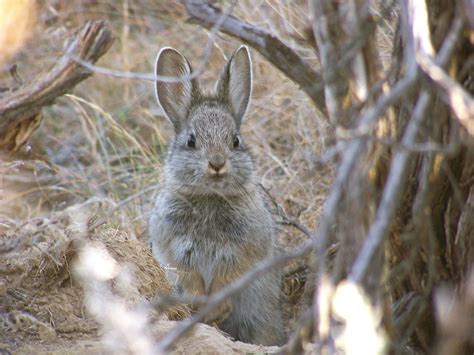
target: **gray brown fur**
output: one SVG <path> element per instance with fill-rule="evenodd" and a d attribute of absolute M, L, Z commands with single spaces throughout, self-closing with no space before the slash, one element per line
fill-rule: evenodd
<path fill-rule="evenodd" d="M 235 280 L 261 260 L 276 254 L 275 226 L 271 215 L 266 206 L 262 192 L 256 180 L 254 163 L 251 155 L 240 134 L 240 126 L 245 114 L 251 94 L 251 63 L 247 48 L 243 45 L 234 54 L 225 67 L 216 86 L 216 93 L 212 95 L 203 94 L 196 80 L 184 80 L 177 83 L 157 82 L 156 90 L 158 100 L 175 129 L 175 134 L 170 144 L 164 167 L 164 179 L 150 219 L 149 231 L 154 255 L 163 266 L 176 270 L 174 281 L 172 272 L 167 272 L 171 280 L 186 293 L 206 295 L 218 290 Z M 280 344 L 285 340 L 280 306 L 281 274 L 276 270 L 259 278 L 240 293 L 229 300 L 206 319 L 206 323 L 215 323 L 224 331 L 241 341 L 266 345 Z M 158 75 L 183 76 L 192 74 L 191 64 L 180 53 L 170 47 L 161 50 L 157 58 L 156 71 Z M 187 146 L 192 133 L 195 138 L 195 148 Z M 235 137 L 240 141 L 238 147 L 234 147 Z"/>

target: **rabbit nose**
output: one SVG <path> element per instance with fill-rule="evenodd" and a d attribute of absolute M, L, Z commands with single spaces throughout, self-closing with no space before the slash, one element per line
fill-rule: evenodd
<path fill-rule="evenodd" d="M 209 172 L 213 175 L 218 174 L 223 174 L 227 172 L 226 160 L 224 156 L 220 155 L 212 155 L 209 160 L 208 164 L 208 168 Z"/>

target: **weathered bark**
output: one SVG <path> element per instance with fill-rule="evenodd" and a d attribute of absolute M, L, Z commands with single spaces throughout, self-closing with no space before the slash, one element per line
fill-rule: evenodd
<path fill-rule="evenodd" d="M 86 23 L 77 33 L 65 50 L 64 55 L 58 59 L 57 64 L 49 71 L 37 77 L 34 81 L 11 92 L 7 92 L 0 96 L 0 150 L 17 151 L 38 127 L 42 118 L 41 111 L 42 107 L 53 104 L 55 99 L 71 90 L 82 81 L 92 75 L 91 71 L 83 67 L 77 60 L 95 63 L 109 48 L 113 40 L 111 32 L 107 24 L 102 21 L 92 21 Z"/>
<path fill-rule="evenodd" d="M 471 7 L 466 0 L 460 0 L 457 7 L 445 0 L 428 0 L 426 12 L 425 0 L 402 0 L 398 29 L 393 42 L 393 61 L 388 72 L 382 74 L 369 0 L 336 1 L 330 0 L 312 0 L 313 28 L 319 52 L 325 96 L 324 104 L 313 98 L 317 107 L 325 106 L 330 120 L 337 128 L 345 144 L 334 183 L 327 198 L 317 231 L 313 234 L 318 276 L 312 286 L 317 288 L 310 310 L 304 313 L 298 331 L 285 350 L 289 352 L 304 348 L 300 345 L 314 333 L 320 342 L 321 350 L 332 350 L 333 300 L 339 289 L 344 279 L 363 288 L 373 305 L 384 311 L 382 322 L 394 351 L 413 349 L 432 352 L 436 333 L 446 337 L 450 334 L 436 319 L 434 302 L 439 287 L 446 284 L 456 287 L 465 284 L 463 294 L 470 294 L 474 272 L 474 142 L 472 66 L 474 55 L 472 39 L 472 15 L 464 10 Z M 275 64 L 276 52 L 258 44 L 264 34 L 255 35 L 254 27 L 231 17 L 222 21 L 220 30 L 249 43 Z M 201 5 L 194 1 L 187 1 L 188 12 L 206 26 L 216 25 L 221 13 L 209 4 Z M 472 329 L 463 328 L 457 335 L 454 348 L 473 351 Z M 338 255 L 332 268 L 327 267 L 325 255 L 331 239 L 339 239 Z M 460 319 L 459 325 L 472 328 L 472 322 L 458 309 L 451 316 Z M 289 70 L 288 62 L 277 67 L 298 84 L 298 73 Z M 466 302 L 459 296 L 459 307 L 466 307 L 465 314 L 474 314 L 472 302 Z M 307 85 L 301 85 L 311 98 Z M 471 31 L 462 31 L 470 25 Z M 446 348 L 439 347 L 441 354 Z"/>
<path fill-rule="evenodd" d="M 213 5 L 208 1 L 185 0 L 185 5 L 192 21 L 208 28 L 215 26 L 222 32 L 233 37 L 237 38 L 255 49 L 277 68 L 285 74 L 303 90 L 313 102 L 316 107 L 322 112 L 326 112 L 324 94 L 321 75 L 314 70 L 306 63 L 289 47 L 283 43 L 280 39 L 269 33 L 249 23 L 240 20 L 234 16 L 230 15 L 225 15 L 222 10 Z"/>
<path fill-rule="evenodd" d="M 474 162 L 473 137 L 469 126 L 458 113 L 459 106 L 449 107 L 453 102 L 446 102 L 437 92 L 434 80 L 424 84 L 432 88 L 433 98 L 425 113 L 426 123 L 418 136 L 418 140 L 435 142 L 444 147 L 446 151 L 415 154 L 404 188 L 404 199 L 397 213 L 398 217 L 391 231 L 387 252 L 390 269 L 389 280 L 389 290 L 393 303 L 393 307 L 398 312 L 394 316 L 395 342 L 403 344 L 410 340 L 415 347 L 427 351 L 433 347 L 436 332 L 440 332 L 436 325 L 434 301 L 438 287 L 447 284 L 453 287 L 462 283 L 472 269 L 474 261 L 474 215 L 473 206 Z M 428 2 L 431 37 L 435 51 L 439 52 L 449 28 L 455 26 L 462 16 L 451 3 L 439 0 L 432 0 Z M 462 66 L 473 59 L 472 45 L 468 37 L 460 35 L 458 44 L 445 68 L 449 68 L 450 77 L 444 70 L 443 75 L 460 86 L 470 81 L 468 71 L 463 70 Z M 473 88 L 464 87 L 464 95 L 472 102 Z M 404 115 L 398 125 L 403 126 L 411 117 Z M 420 67 L 426 74 L 425 59 L 421 58 Z M 398 107 L 400 113 L 404 108 Z"/>
<path fill-rule="evenodd" d="M 367 100 L 358 116 L 353 114 L 359 98 L 346 88 L 356 88 L 362 77 L 360 69 L 364 67 L 373 72 L 372 78 L 377 78 L 377 62 L 369 62 L 376 51 L 367 46 L 354 56 L 348 68 L 330 75 L 332 80 L 325 79 L 327 105 L 335 123 L 357 127 L 352 134 L 360 132 L 368 138 L 364 143 L 352 141 L 343 155 L 337 176 L 325 208 L 340 204 L 336 216 L 323 215 L 317 237 L 328 237 L 328 221 L 335 221 L 334 230 L 341 246 L 335 268 L 332 272 L 334 285 L 330 294 L 320 291 L 314 299 L 318 335 L 323 342 L 322 347 L 330 346 L 333 295 L 337 293 L 339 281 L 345 278 L 363 287 L 373 304 L 385 310 L 383 322 L 394 347 L 399 350 L 409 345 L 419 350 L 432 350 L 437 329 L 433 300 L 438 286 L 448 283 L 454 286 L 462 282 L 473 268 L 474 256 L 474 239 L 472 197 L 474 174 L 472 123 L 472 87 L 461 88 L 462 84 L 472 80 L 464 66 L 473 59 L 472 45 L 462 31 L 462 16 L 447 2 L 434 0 L 429 3 L 429 22 L 425 21 L 419 8 L 423 3 L 410 0 L 403 2 L 401 20 L 397 37 L 403 40 L 393 43 L 403 46 L 391 66 L 398 70 L 392 78 L 392 92 L 406 80 L 404 99 L 394 105 L 393 109 L 360 130 L 362 113 L 372 105 Z M 316 0 L 313 8 L 321 12 L 317 18 L 333 18 L 331 25 L 315 24 L 315 31 L 323 31 L 316 36 L 322 57 L 323 75 L 333 69 L 346 35 L 350 39 L 357 36 L 357 27 L 352 27 L 352 37 L 343 30 L 334 28 L 335 24 L 349 23 L 341 17 L 341 3 Z M 320 286 L 327 269 L 320 251 L 316 288 Z M 426 143 L 435 148 L 418 151 L 417 147 Z M 376 84 L 376 80 L 367 80 L 365 85 L 372 89 Z M 379 140 L 393 142 L 401 143 L 390 145 L 380 144 Z M 464 330 L 460 333 L 472 334 L 472 329 Z M 373 39 L 366 37 L 367 43 L 374 43 Z M 345 167 L 355 159 L 351 169 Z M 472 340 L 465 337 L 465 346 Z"/>

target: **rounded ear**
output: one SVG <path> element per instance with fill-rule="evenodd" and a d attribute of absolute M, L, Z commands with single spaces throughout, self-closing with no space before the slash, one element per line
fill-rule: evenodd
<path fill-rule="evenodd" d="M 188 60 L 179 52 L 175 49 L 170 47 L 166 47 L 161 49 L 156 58 L 155 73 L 158 76 L 164 76 L 174 78 L 179 80 L 173 82 L 169 82 L 157 80 L 155 88 L 156 97 L 159 104 L 160 104 L 169 120 L 172 122 L 176 132 L 180 131 L 184 128 L 191 105 L 197 89 L 195 80 L 187 78 L 192 74 L 192 68 Z"/>
<path fill-rule="evenodd" d="M 239 127 L 247 110 L 251 95 L 252 87 L 252 77 L 251 60 L 248 48 L 244 44 L 234 52 L 234 53 L 227 63 L 216 85 L 217 93 L 218 95 L 223 101 L 228 103 L 236 121 L 237 127 Z"/>

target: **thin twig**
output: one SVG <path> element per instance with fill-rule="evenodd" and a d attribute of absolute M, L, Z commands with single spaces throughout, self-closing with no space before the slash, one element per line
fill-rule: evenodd
<path fill-rule="evenodd" d="M 435 153 L 450 156 L 454 156 L 458 151 L 462 144 L 458 141 L 454 141 L 446 145 L 433 142 L 418 143 L 414 142 L 408 145 L 401 141 L 397 141 L 393 139 L 376 137 L 372 135 L 365 134 L 361 135 L 346 135 L 346 134 L 342 137 L 337 137 L 341 140 L 346 140 L 361 139 L 377 143 L 395 148 L 395 149 L 408 151 L 414 153 Z M 349 134 L 352 131 L 348 131 Z"/>
<path fill-rule="evenodd" d="M 334 181 L 325 202 L 323 212 L 320 218 L 320 222 L 316 233 L 317 239 L 314 241 L 318 256 L 318 279 L 321 279 L 326 271 L 326 264 L 324 256 L 326 250 L 329 242 L 329 235 L 330 229 L 334 222 L 336 217 L 337 211 L 343 192 L 345 186 L 352 171 L 364 149 L 364 141 L 360 139 L 348 143 L 347 151 L 343 156 Z M 358 128 L 372 126 L 385 112 L 390 106 L 396 103 L 408 93 L 410 88 L 414 86 L 418 79 L 418 72 L 415 70 L 411 70 L 387 93 L 379 97 L 375 105 L 362 113 L 357 121 L 360 122 Z M 315 324 L 318 324 L 318 320 L 317 307 L 314 307 L 315 313 Z M 314 294 L 317 298 L 317 289 Z"/>
<path fill-rule="evenodd" d="M 72 56 L 71 59 L 94 73 L 125 79 L 139 80 L 157 82 L 155 81 L 171 83 L 193 80 L 201 75 L 209 61 L 212 51 L 215 39 L 223 24 L 229 16 L 236 4 L 236 0 L 234 0 L 226 9 L 224 12 L 220 13 L 210 31 L 206 45 L 203 52 L 203 56 L 197 67 L 193 69 L 192 73 L 181 76 L 163 76 L 141 72 L 135 72 L 116 70 L 97 66 L 90 62 L 82 59 L 76 56 Z"/>
<path fill-rule="evenodd" d="M 316 233 L 317 237 L 314 249 L 317 250 L 317 280 L 323 280 L 326 273 L 326 261 L 324 257 L 329 241 L 330 230 L 336 218 L 339 203 L 343 195 L 344 188 L 366 145 L 364 140 L 358 139 L 348 143 L 331 189 L 326 199 L 322 215 L 319 219 L 319 225 Z M 410 90 L 416 85 L 419 79 L 419 71 L 412 53 L 414 52 L 406 51 L 404 54 L 404 60 L 406 68 L 405 76 L 400 79 L 388 92 L 381 95 L 377 100 L 374 105 L 361 112 L 354 122 L 358 122 L 356 130 L 360 132 L 370 132 L 388 108 L 410 94 Z M 321 307 L 329 305 L 320 305 L 319 299 L 318 282 L 315 285 L 313 304 L 318 306 L 313 307 L 314 315 L 315 332 L 319 332 L 320 318 L 319 311 Z M 407 37 L 405 47 L 413 47 L 413 42 Z M 326 302 L 329 301 L 326 296 Z"/>
<path fill-rule="evenodd" d="M 247 22 L 241 20 L 234 16 L 228 16 L 222 24 L 221 31 L 226 34 L 239 39 L 255 49 L 277 68 L 281 71 L 291 80 L 298 84 L 313 102 L 316 107 L 322 112 L 326 112 L 322 78 L 320 74 L 314 70 L 297 55 L 294 51 L 275 36 Z M 189 14 L 194 21 L 205 27 L 209 27 L 215 24 L 221 16 L 222 10 L 211 4 L 210 1 L 192 0 L 186 0 L 184 3 Z"/>
<path fill-rule="evenodd" d="M 404 182 L 407 176 L 406 171 L 411 155 L 411 151 L 398 151 L 394 158 L 375 219 L 371 226 L 368 236 L 353 266 L 349 276 L 354 282 L 361 282 L 365 276 L 373 256 L 385 239 L 392 222 L 394 214 L 400 203 L 403 193 Z M 411 23 L 412 34 L 415 43 L 419 44 L 421 39 L 423 46 L 415 45 L 414 50 L 418 51 L 422 48 L 429 48 L 430 44 L 425 43 L 430 40 L 429 27 L 427 23 L 419 23 L 423 20 L 428 21 L 426 5 L 423 0 L 405 0 L 406 4 L 407 12 L 413 16 Z M 401 143 L 408 146 L 415 143 L 419 128 L 423 121 L 427 107 L 430 101 L 430 95 L 427 93 L 423 93 L 418 100 L 413 113 L 412 118 L 406 130 Z M 459 37 L 462 28 L 457 21 L 455 21 L 443 44 L 440 55 L 437 59 L 438 65 L 445 65 L 455 47 L 456 42 Z"/>
<path fill-rule="evenodd" d="M 278 215 L 281 219 L 280 223 L 284 225 L 291 226 L 298 230 L 305 235 L 311 240 L 315 239 L 314 238 L 313 234 L 308 228 L 303 225 L 299 223 L 293 218 L 289 216 L 286 211 L 276 200 L 269 190 L 264 187 L 261 183 L 260 186 L 270 199 Z"/>
<path fill-rule="evenodd" d="M 188 331 L 198 322 L 202 321 L 205 317 L 208 314 L 218 307 L 223 302 L 227 299 L 243 290 L 248 285 L 256 279 L 275 267 L 282 266 L 297 258 L 303 257 L 309 253 L 312 249 L 312 242 L 306 242 L 294 251 L 290 253 L 279 255 L 275 257 L 268 258 L 259 263 L 248 272 L 235 281 L 216 293 L 209 296 L 207 304 L 201 308 L 195 315 L 179 323 L 173 330 L 160 340 L 156 348 L 156 353 L 166 353 L 174 343 Z"/>

